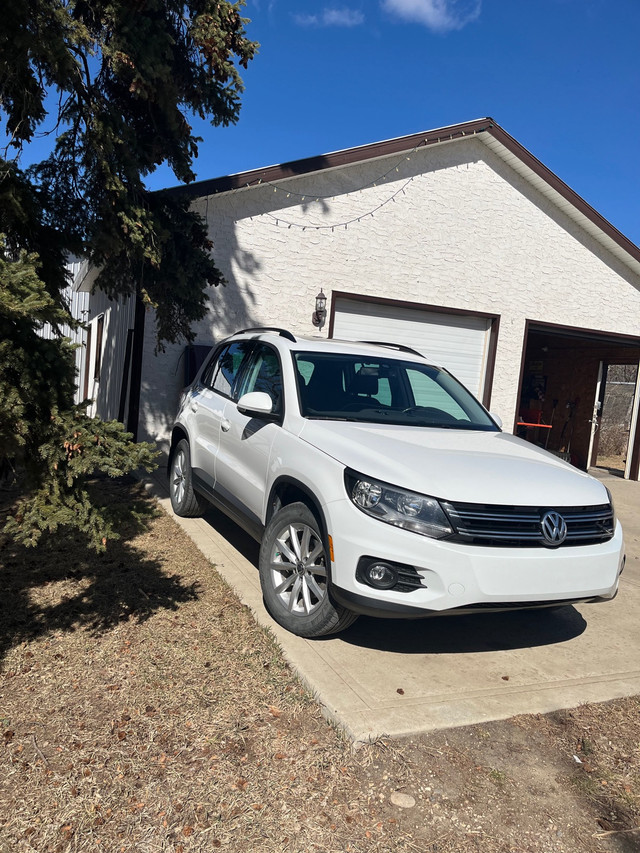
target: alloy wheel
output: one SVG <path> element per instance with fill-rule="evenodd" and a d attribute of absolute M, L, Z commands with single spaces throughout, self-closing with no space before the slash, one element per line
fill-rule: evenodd
<path fill-rule="evenodd" d="M 306 523 L 292 523 L 285 525 L 276 537 L 272 550 L 270 563 L 271 577 L 274 590 L 290 613 L 306 616 L 317 610 L 327 593 L 327 579 L 326 556 L 324 546 L 318 534 Z"/>
<path fill-rule="evenodd" d="M 186 477 L 186 461 L 184 451 L 178 450 L 175 455 L 172 468 L 171 487 L 175 503 L 181 505 L 184 498 L 186 485 L 185 481 Z"/>

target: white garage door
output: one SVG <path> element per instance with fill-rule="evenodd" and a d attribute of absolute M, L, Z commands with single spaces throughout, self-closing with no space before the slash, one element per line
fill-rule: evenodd
<path fill-rule="evenodd" d="M 471 391 L 481 399 L 483 394 L 491 323 L 490 318 L 425 311 L 411 307 L 396 306 L 336 297 L 333 333 L 334 338 L 352 340 L 395 343 L 411 347 L 424 355 L 435 364 L 447 368 Z"/>

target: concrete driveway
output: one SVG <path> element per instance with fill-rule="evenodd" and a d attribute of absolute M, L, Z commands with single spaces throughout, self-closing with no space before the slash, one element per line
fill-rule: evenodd
<path fill-rule="evenodd" d="M 640 484 L 604 474 L 625 531 L 627 561 L 618 597 L 611 603 L 547 610 L 432 618 L 416 621 L 360 619 L 338 638 L 310 641 L 293 636 L 274 623 L 263 607 L 257 571 L 258 545 L 213 508 L 203 519 L 175 519 L 254 613 L 260 623 L 270 628 L 280 643 L 286 658 L 318 699 L 327 714 L 355 740 L 370 740 L 383 735 L 399 736 L 505 718 L 524 713 L 539 713 L 640 693 Z M 165 490 L 159 497 L 164 508 L 172 514 Z"/>

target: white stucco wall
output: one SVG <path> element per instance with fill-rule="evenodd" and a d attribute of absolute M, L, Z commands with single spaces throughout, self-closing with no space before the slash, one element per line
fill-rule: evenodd
<path fill-rule="evenodd" d="M 526 319 L 636 335 L 640 313 L 640 279 L 475 138 L 398 155 L 198 200 L 197 206 L 207 218 L 217 263 L 229 284 L 213 292 L 209 317 L 196 330 L 198 343 L 211 343 L 240 328 L 260 324 L 284 326 L 296 334 L 315 334 L 310 320 L 317 291 L 344 291 L 501 315 L 491 409 L 501 415 L 508 429 L 514 417 Z M 150 316 L 145 341 L 140 437 L 165 442 L 182 380 L 181 347 L 170 347 L 165 354 L 154 355 L 153 323 Z"/>

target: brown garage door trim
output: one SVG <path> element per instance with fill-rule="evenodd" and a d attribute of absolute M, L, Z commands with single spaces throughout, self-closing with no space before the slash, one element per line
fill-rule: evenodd
<path fill-rule="evenodd" d="M 619 333 L 551 323 L 547 323 L 526 319 L 521 358 L 521 366 L 516 401 L 516 413 L 514 419 L 513 431 L 515 435 L 518 416 L 517 410 L 522 391 L 524 377 L 525 359 L 529 332 L 537 332 L 548 333 L 611 344 L 626 345 L 640 348 L 640 337 Z M 631 439 L 632 450 L 629 479 L 638 481 L 640 473 L 640 416 L 636 422 L 634 435 Z"/>
<path fill-rule="evenodd" d="M 363 302 L 392 307 L 399 307 L 448 315 L 468 316 L 487 319 L 491 322 L 483 396 L 483 405 L 488 409 L 490 405 L 494 375 L 500 319 L 499 315 L 477 311 L 433 305 L 426 303 L 400 300 L 340 291 L 332 291 L 331 308 L 329 326 L 329 337 L 333 338 L 337 299 L 342 299 Z"/>

